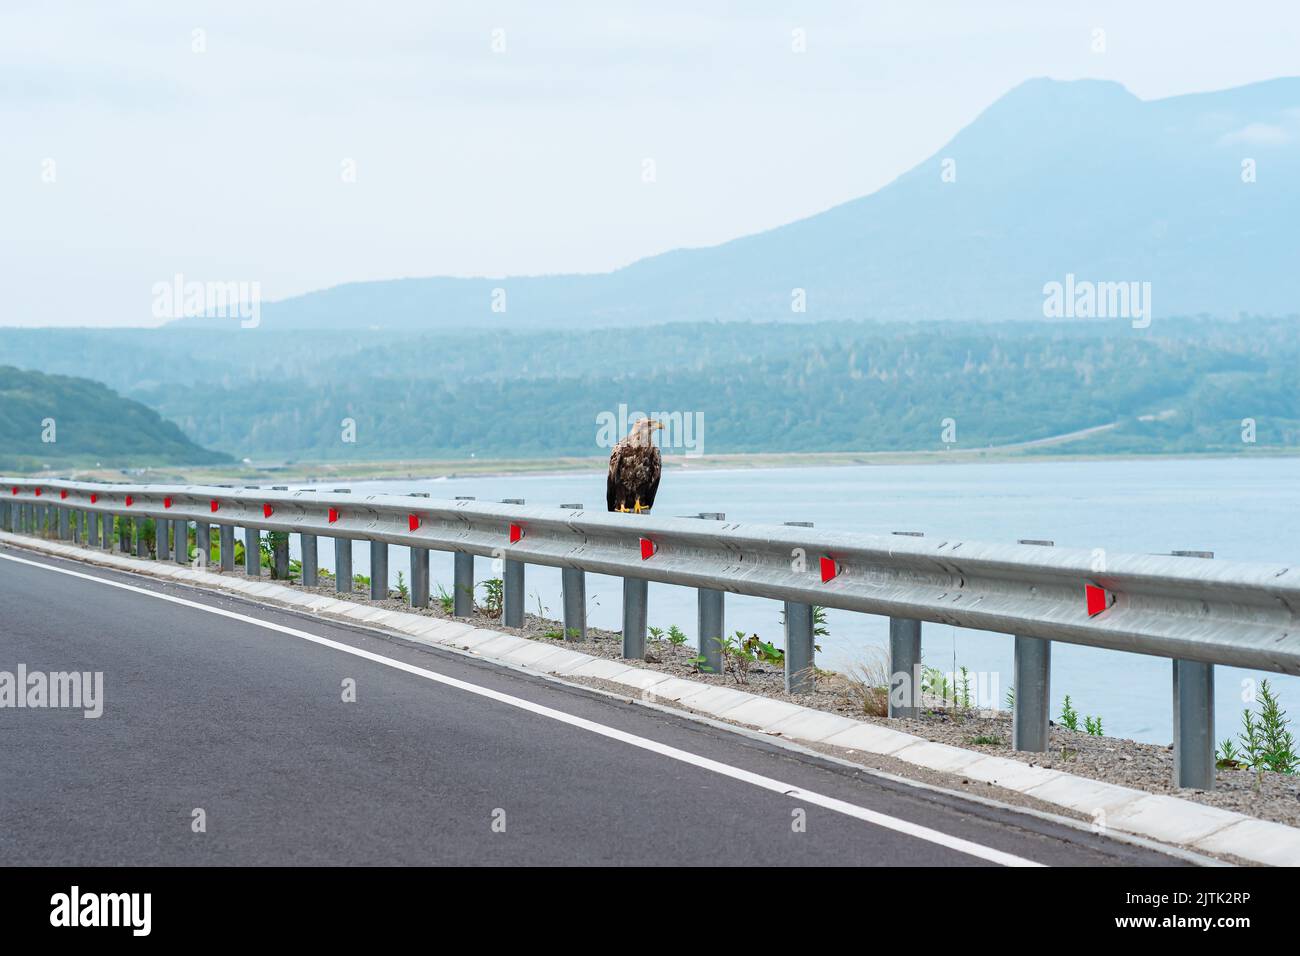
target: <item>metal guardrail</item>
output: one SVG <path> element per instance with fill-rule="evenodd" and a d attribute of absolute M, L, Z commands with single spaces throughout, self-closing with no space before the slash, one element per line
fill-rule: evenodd
<path fill-rule="evenodd" d="M 936 538 L 815 531 L 809 527 L 741 525 L 735 522 L 588 512 L 576 504 L 559 508 L 336 491 L 95 483 L 3 478 L 0 515 L 6 530 L 31 530 L 41 509 L 54 516 L 60 537 L 112 546 L 95 532 L 95 516 L 148 517 L 160 523 L 158 557 L 167 557 L 167 526 L 195 527 L 199 553 L 206 556 L 211 526 L 219 527 L 221 567 L 234 570 L 234 528 L 245 528 L 248 574 L 260 574 L 258 538 L 263 531 L 301 534 L 304 583 L 315 584 L 317 538 L 335 539 L 338 589 L 351 590 L 351 540 L 370 542 L 373 597 L 387 595 L 387 544 L 411 547 L 412 603 L 427 605 L 429 551 L 455 554 L 455 614 L 471 614 L 475 554 L 503 560 L 504 624 L 521 626 L 526 564 L 564 568 L 564 626 L 567 639 L 585 638 L 585 572 L 624 578 L 624 657 L 644 656 L 647 581 L 700 589 L 700 648 L 706 666 L 721 668 L 716 639 L 724 635 L 722 594 L 733 593 L 785 601 L 787 689 L 795 693 L 810 690 L 815 605 L 890 617 L 890 715 L 912 716 L 919 705 L 921 625 L 927 621 L 1015 635 L 1014 747 L 1030 750 L 1046 749 L 1051 642 L 1058 641 L 1172 658 L 1176 765 L 1179 785 L 1211 787 L 1214 773 L 1213 667 L 1216 663 L 1300 675 L 1300 566 L 1214 562 L 1191 556 L 1119 554 L 1048 547 L 1050 541 L 1005 545 Z M 276 549 L 276 567 L 288 568 L 287 544 Z"/>

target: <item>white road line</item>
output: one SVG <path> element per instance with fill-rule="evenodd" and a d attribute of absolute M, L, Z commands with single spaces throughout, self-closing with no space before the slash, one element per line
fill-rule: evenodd
<path fill-rule="evenodd" d="M 561 711 L 297 629 L 228 610 L 93 575 L 0 553 L 2 559 L 87 580 L 213 614 L 291 636 L 402 671 L 547 718 L 789 797 L 793 800 L 814 805 L 980 859 L 1006 866 L 1039 866 L 1043 864 L 878 812 L 698 755 Z"/>

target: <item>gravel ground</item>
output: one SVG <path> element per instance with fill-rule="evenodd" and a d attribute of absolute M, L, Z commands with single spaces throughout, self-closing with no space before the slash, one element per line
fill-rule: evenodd
<path fill-rule="evenodd" d="M 937 706 L 918 719 L 888 718 L 865 712 L 863 699 L 854 682 L 844 675 L 822 672 L 815 693 L 795 696 L 784 693 L 784 675 L 779 665 L 752 664 L 742 684 L 733 674 L 701 674 L 689 660 L 697 654 L 691 645 L 677 646 L 665 641 L 648 641 L 644 667 L 696 681 L 734 687 L 754 693 L 901 730 L 923 738 L 1154 793 L 1168 794 L 1292 826 L 1300 826 L 1300 775 L 1264 774 L 1261 781 L 1250 770 L 1218 770 L 1215 791 L 1179 790 L 1173 786 L 1173 748 L 1106 736 L 1095 737 L 1053 724 L 1050 734 L 1051 750 L 1040 755 L 1012 751 L 1009 713 L 958 712 Z M 499 619 L 479 615 L 459 621 L 531 639 L 554 640 L 546 632 L 559 633 L 562 623 L 526 613 L 523 629 L 503 628 Z M 589 627 L 587 641 L 573 647 L 594 656 L 621 659 L 621 634 Z M 429 609 L 413 609 L 392 592 L 387 600 L 374 602 L 361 593 L 337 595 L 331 586 L 309 589 L 321 594 L 449 619 L 433 601 Z M 901 761 L 861 762 L 903 774 Z M 999 800 L 1010 791 L 998 791 Z"/>

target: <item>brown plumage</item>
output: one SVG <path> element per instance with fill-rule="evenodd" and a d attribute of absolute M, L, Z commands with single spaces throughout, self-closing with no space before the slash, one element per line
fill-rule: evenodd
<path fill-rule="evenodd" d="M 660 450 L 652 441 L 653 432 L 664 428 L 660 422 L 642 418 L 634 424 L 629 434 L 616 445 L 611 455 L 607 483 L 607 506 L 609 511 L 642 513 L 650 510 L 653 505 L 661 475 L 662 463 Z"/>

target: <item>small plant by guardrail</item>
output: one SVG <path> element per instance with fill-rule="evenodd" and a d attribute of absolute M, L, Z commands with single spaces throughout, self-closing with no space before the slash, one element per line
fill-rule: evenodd
<path fill-rule="evenodd" d="M 868 661 L 850 666 L 841 676 L 843 680 L 842 694 L 851 703 L 861 708 L 863 713 L 870 716 L 883 717 L 888 715 L 889 686 L 890 678 L 888 665 L 881 654 L 877 654 Z"/>
<path fill-rule="evenodd" d="M 1225 738 L 1220 744 L 1216 752 L 1216 768 L 1221 769 L 1249 769 L 1248 765 L 1241 759 L 1242 755 L 1236 748 L 1234 741 L 1230 738 Z"/>
<path fill-rule="evenodd" d="M 503 599 L 503 580 L 499 578 L 492 578 L 479 583 L 478 587 L 482 588 L 484 593 L 483 603 L 477 606 L 476 610 L 484 616 L 490 618 L 498 618 L 502 615 Z"/>
<path fill-rule="evenodd" d="M 1060 719 L 1062 726 L 1072 731 L 1077 731 L 1079 728 L 1079 716 L 1072 703 L 1070 695 L 1065 695 Z"/>
<path fill-rule="evenodd" d="M 1102 723 L 1100 716 L 1095 717 L 1091 716 L 1084 716 L 1084 722 L 1085 730 L 1088 735 L 1100 737 L 1103 736 Z"/>
<path fill-rule="evenodd" d="M 748 648 L 744 632 L 739 630 L 731 637 L 724 637 L 719 641 L 721 648 L 724 673 L 730 673 L 737 684 L 748 684 L 748 672 L 751 665 L 757 662 L 757 658 L 752 651 Z"/>
<path fill-rule="evenodd" d="M 971 687 L 971 681 L 969 669 L 964 665 L 960 667 L 958 682 L 958 694 L 960 705 L 962 710 L 968 711 L 972 708 Z"/>
<path fill-rule="evenodd" d="M 435 599 L 444 615 L 450 615 L 454 613 L 454 595 L 446 590 L 440 583 L 437 582 Z"/>
<path fill-rule="evenodd" d="M 409 600 L 410 592 L 405 580 L 403 572 L 398 571 L 397 576 L 397 583 L 396 587 L 398 595 L 404 602 Z"/>
<path fill-rule="evenodd" d="M 921 688 L 922 694 L 937 698 L 945 702 L 956 700 L 954 687 L 945 674 L 937 667 L 922 665 Z"/>
<path fill-rule="evenodd" d="M 1237 750 L 1230 738 L 1222 742 L 1216 755 L 1216 765 L 1223 769 L 1253 769 L 1256 774 L 1256 787 L 1261 786 L 1264 772 L 1293 775 L 1300 771 L 1300 756 L 1296 752 L 1295 740 L 1286 715 L 1268 680 L 1260 682 L 1257 699 L 1258 714 L 1254 714 L 1248 709 L 1242 710 L 1243 729 L 1238 739 L 1242 750 Z"/>

